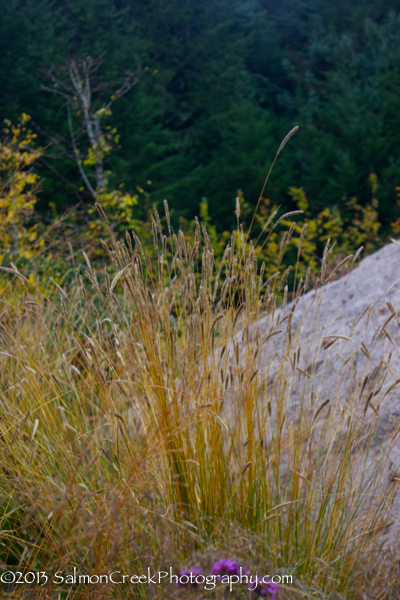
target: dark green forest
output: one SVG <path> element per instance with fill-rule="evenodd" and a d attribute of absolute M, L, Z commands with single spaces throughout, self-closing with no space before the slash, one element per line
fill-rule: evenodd
<path fill-rule="evenodd" d="M 37 208 L 42 215 L 49 214 L 50 202 L 60 212 L 73 205 L 92 202 L 92 197 L 84 184 L 72 152 L 65 97 L 45 89 L 55 85 L 51 74 L 61 74 L 66 61 L 89 56 L 98 59 L 97 86 L 93 93 L 94 103 L 110 96 L 129 71 L 137 76 L 137 84 L 114 103 L 108 120 L 117 142 L 106 158 L 112 184 L 116 189 L 123 181 L 126 190 L 144 189 L 156 206 L 167 199 L 175 214 L 191 219 L 198 214 L 200 202 L 206 197 L 212 220 L 220 230 L 233 225 L 236 193 L 240 189 L 250 206 L 255 206 L 267 172 L 283 137 L 297 124 L 300 128 L 277 161 L 265 193 L 273 202 L 292 209 L 289 186 L 303 187 L 308 199 L 311 213 L 341 205 L 343 198 L 356 198 L 362 206 L 371 200 L 370 173 L 376 174 L 379 217 L 384 229 L 397 219 L 400 178 L 400 1 L 392 0 L 204 0 L 1 0 L 0 41 L 0 117 L 16 122 L 22 113 L 28 113 L 41 145 L 47 149 L 38 166 L 42 184 Z M 73 114 L 74 126 L 79 137 L 79 115 Z M 140 219 L 140 202 L 135 208 Z"/>

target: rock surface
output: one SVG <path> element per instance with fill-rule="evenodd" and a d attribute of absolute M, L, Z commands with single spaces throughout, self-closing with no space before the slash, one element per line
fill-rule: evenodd
<path fill-rule="evenodd" d="M 294 309 L 291 325 L 291 335 L 297 337 L 299 343 L 307 350 L 299 366 L 307 370 L 311 369 L 314 380 L 324 384 L 325 394 L 334 393 L 340 386 L 340 395 L 344 396 L 349 391 L 348 387 L 352 379 L 367 375 L 378 379 L 378 370 L 382 371 L 382 358 L 388 358 L 392 351 L 385 384 L 386 388 L 393 383 L 393 378 L 400 377 L 398 343 L 400 331 L 399 317 L 392 314 L 392 306 L 396 312 L 400 312 L 400 245 L 393 243 L 362 260 L 357 268 L 339 280 L 329 283 L 319 290 L 309 292 L 302 296 L 294 308 L 292 304 L 288 305 L 279 322 Z M 347 378 L 343 379 L 343 361 L 351 357 Z M 271 358 L 271 348 L 266 348 L 262 354 L 262 362 L 267 363 Z M 274 338 L 275 348 L 284 342 L 285 332 L 279 337 Z M 323 351 L 324 347 L 336 337 L 341 335 L 329 350 Z M 326 368 L 328 362 L 330 366 L 329 374 Z M 337 381 L 340 374 L 341 381 Z"/>
<path fill-rule="evenodd" d="M 282 358 L 285 354 L 287 362 L 300 349 L 300 357 L 292 368 L 292 400 L 288 409 L 288 418 L 293 422 L 299 415 L 305 395 L 315 394 L 316 408 L 329 398 L 330 406 L 337 416 L 345 413 L 359 415 L 367 432 L 373 429 L 372 443 L 368 453 L 354 458 L 355 464 L 364 461 L 368 469 L 382 460 L 382 469 L 380 473 L 382 491 L 390 488 L 393 498 L 390 519 L 394 522 L 385 530 L 386 544 L 393 544 L 400 534 L 400 441 L 393 437 L 400 428 L 400 244 L 393 242 L 360 262 L 359 266 L 342 278 L 327 284 L 318 290 L 309 292 L 274 316 L 274 323 L 270 317 L 265 317 L 257 325 L 262 332 L 283 329 L 282 333 L 273 337 L 260 352 L 259 365 L 264 372 L 264 380 L 273 381 L 282 365 Z M 245 344 L 241 341 L 241 353 L 245 353 Z M 288 346 L 288 335 L 291 340 L 289 357 Z"/>

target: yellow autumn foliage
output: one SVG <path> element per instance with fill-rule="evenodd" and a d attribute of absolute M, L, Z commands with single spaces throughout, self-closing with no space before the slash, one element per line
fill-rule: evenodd
<path fill-rule="evenodd" d="M 36 225 L 29 226 L 29 220 L 32 216 L 35 204 L 37 200 L 36 195 L 39 186 L 38 175 L 32 171 L 32 167 L 42 154 L 42 150 L 34 147 L 36 135 L 29 130 L 26 125 L 30 117 L 24 113 L 21 117 L 17 126 L 12 125 L 9 120 L 5 120 L 0 139 L 0 265 L 7 255 L 29 255 L 29 244 L 36 239 Z"/>

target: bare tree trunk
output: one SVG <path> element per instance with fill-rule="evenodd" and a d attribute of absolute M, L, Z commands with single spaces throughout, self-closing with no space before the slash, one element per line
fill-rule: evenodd
<path fill-rule="evenodd" d="M 101 132 L 97 114 L 94 117 L 96 129 L 94 130 L 90 116 L 91 98 L 90 69 L 85 67 L 84 74 L 85 81 L 83 82 L 81 78 L 77 67 L 75 61 L 72 61 L 70 65 L 69 74 L 76 93 L 80 99 L 83 111 L 84 121 L 86 129 L 93 152 L 96 158 L 95 172 L 96 182 L 96 189 L 100 191 L 105 188 L 104 171 L 103 162 L 99 151 L 101 147 Z"/>
<path fill-rule="evenodd" d="M 105 145 L 105 138 L 101 128 L 99 113 L 107 113 L 114 102 L 126 94 L 139 83 L 138 73 L 140 69 L 135 73 L 128 71 L 118 90 L 113 94 L 108 102 L 102 102 L 101 110 L 95 110 L 92 101 L 92 92 L 96 93 L 100 89 L 104 89 L 104 86 L 93 87 L 93 75 L 102 63 L 102 58 L 96 59 L 88 57 L 77 61 L 67 59 L 65 68 L 60 69 L 67 74 L 68 83 L 57 77 L 53 73 L 51 68 L 48 73 L 53 83 L 53 87 L 41 86 L 41 89 L 58 94 L 66 100 L 69 130 L 76 163 L 87 188 L 93 196 L 97 197 L 106 190 L 107 183 L 105 178 L 103 160 L 106 153 Z M 89 155 L 94 156 L 94 161 L 89 163 L 94 165 L 94 176 L 96 183 L 92 185 L 89 174 L 85 172 L 73 127 L 71 112 L 71 107 L 78 109 L 77 114 L 81 116 L 83 126 L 86 132 L 90 144 Z"/>

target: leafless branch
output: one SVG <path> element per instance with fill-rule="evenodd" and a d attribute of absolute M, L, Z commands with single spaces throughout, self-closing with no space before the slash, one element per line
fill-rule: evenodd
<path fill-rule="evenodd" d="M 103 109 L 108 110 L 114 102 L 129 92 L 132 88 L 140 83 L 140 81 L 136 74 L 137 73 L 128 73 L 128 74 L 123 84 L 107 105 Z"/>
<path fill-rule="evenodd" d="M 76 162 L 82 177 L 84 180 L 87 187 L 94 197 L 98 197 L 98 194 L 93 188 L 89 181 L 80 161 L 79 156 L 79 151 L 77 147 L 73 130 L 72 125 L 71 113 L 70 108 L 70 102 L 67 103 L 68 121 L 71 138 L 72 143 L 76 158 Z"/>
<path fill-rule="evenodd" d="M 41 84 L 40 87 L 41 90 L 47 91 L 53 93 L 54 93 L 63 97 L 66 99 L 69 99 L 70 97 L 69 95 L 64 92 L 63 92 L 60 90 L 59 90 L 45 86 Z"/>
<path fill-rule="evenodd" d="M 75 158 L 65 147 L 62 142 L 67 143 L 67 140 L 61 136 L 57 137 L 54 136 L 42 129 L 36 122 L 31 119 L 30 124 L 35 130 L 40 132 L 43 135 L 53 144 L 59 147 L 62 153 L 61 157 L 66 157 L 71 160 L 75 162 Z M 52 156 L 48 153 L 46 153 L 47 158 Z M 56 156 L 58 155 L 53 155 Z"/>
<path fill-rule="evenodd" d="M 52 171 L 67 185 L 72 189 L 80 202 L 82 202 L 82 198 L 74 185 L 66 178 L 52 165 L 42 157 L 39 157 L 39 161 Z"/>

